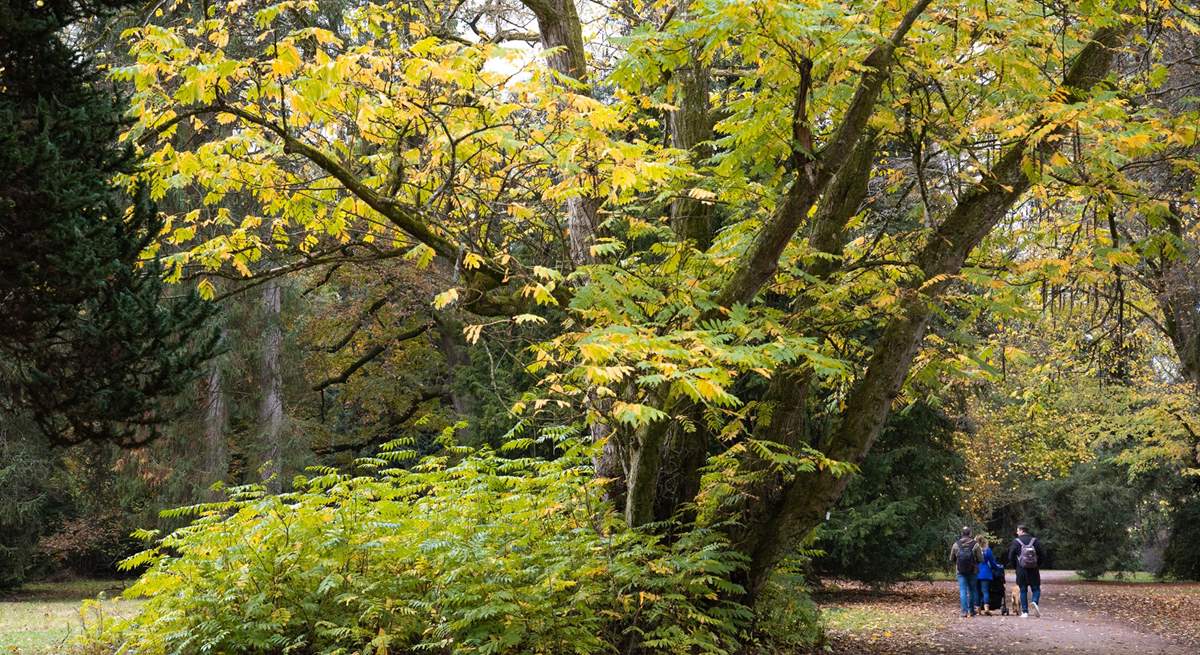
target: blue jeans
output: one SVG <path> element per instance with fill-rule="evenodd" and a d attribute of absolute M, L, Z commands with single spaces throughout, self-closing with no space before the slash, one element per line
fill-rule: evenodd
<path fill-rule="evenodd" d="M 978 594 L 979 592 L 977 606 L 982 607 L 989 604 L 990 594 L 990 586 L 991 580 L 979 579 L 978 582 Z"/>
<path fill-rule="evenodd" d="M 1040 585 L 1035 585 L 1019 584 L 1020 594 L 1020 608 L 1022 613 L 1028 613 L 1028 605 L 1027 590 L 1032 589 L 1032 601 L 1035 603 L 1040 603 Z"/>
<path fill-rule="evenodd" d="M 975 613 L 974 607 L 979 604 L 979 587 L 977 577 L 975 573 L 967 574 L 958 573 L 957 578 L 960 597 L 960 606 L 963 614 Z"/>

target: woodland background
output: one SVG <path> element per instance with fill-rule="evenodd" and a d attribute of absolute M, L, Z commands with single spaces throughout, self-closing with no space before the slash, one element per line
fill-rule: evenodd
<path fill-rule="evenodd" d="M 260 533 L 280 559 L 259 571 L 266 579 L 349 553 L 329 570 L 366 561 L 372 539 L 433 539 L 394 557 L 465 594 L 446 606 L 480 608 L 454 624 L 391 616 L 391 600 L 432 593 L 420 585 L 353 591 L 374 601 L 325 625 L 280 610 L 287 591 L 261 592 L 261 630 L 189 626 L 210 644 L 252 652 L 294 644 L 433 639 L 439 649 L 477 637 L 497 650 L 578 637 L 528 625 L 497 643 L 494 615 L 548 616 L 587 597 L 546 597 L 543 609 L 496 609 L 508 566 L 556 592 L 578 584 L 598 551 L 610 554 L 593 593 L 619 600 L 595 618 L 621 647 L 672 648 L 728 646 L 770 623 L 762 599 L 825 575 L 885 583 L 942 569 L 948 543 L 963 524 L 1004 539 L 1023 521 L 1049 546 L 1053 566 L 1087 573 L 1144 570 L 1183 579 L 1198 578 L 1200 318 L 1196 90 L 1200 85 L 1200 9 L 1178 2 L 614 2 L 463 0 L 450 3 L 233 0 L 72 8 L 57 37 L 102 72 L 128 117 L 116 142 L 136 153 L 138 165 L 113 178 L 123 192 L 153 201 L 160 220 L 140 257 L 162 270 L 165 305 L 192 294 L 214 310 L 202 329 L 219 345 L 155 406 L 164 420 L 125 439 L 50 423 L 28 390 L 13 394 L 0 428 L 0 585 L 58 576 L 103 576 L 149 569 L 142 591 L 161 600 L 133 630 L 170 643 L 172 574 L 221 622 L 221 590 L 203 589 L 199 570 L 252 557 L 240 538 Z M 473 558 L 441 552 L 439 538 L 493 567 L 477 574 L 499 585 L 483 596 L 454 587 Z M 296 576 L 291 591 L 313 601 L 350 580 Z M 292 550 L 292 529 L 328 550 Z M 512 547 L 532 524 L 548 541 Z M 697 637 L 689 621 L 734 626 Z M 788 606 L 788 625 L 808 625 L 804 607 Z M 511 528 L 483 520 L 494 509 Z M 379 498 L 416 509 L 377 508 Z"/>

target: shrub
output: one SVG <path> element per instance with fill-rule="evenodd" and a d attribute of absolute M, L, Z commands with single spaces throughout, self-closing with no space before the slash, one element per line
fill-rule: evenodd
<path fill-rule="evenodd" d="M 1135 553 L 1135 539 L 1130 527 L 1136 524 L 1138 493 L 1130 486 L 1123 469 L 1107 461 L 1077 465 L 1066 478 L 1041 482 L 1033 486 L 1034 508 L 1028 520 L 1031 525 L 1042 527 L 1036 534 L 1050 552 L 1048 565 L 1077 570 L 1082 577 L 1096 578 L 1108 571 L 1135 571 L 1141 563 Z"/>
<path fill-rule="evenodd" d="M 1200 542 L 1200 497 L 1191 496 L 1185 498 L 1174 507 L 1171 514 L 1171 534 L 1169 543 L 1163 556 L 1163 565 L 1158 574 L 1184 580 L 1200 580 L 1200 550 L 1195 545 Z"/>
<path fill-rule="evenodd" d="M 78 518 L 66 520 L 52 533 L 44 536 L 37 543 L 37 553 L 52 564 L 54 570 L 83 576 L 94 577 L 111 573 L 115 564 L 133 551 L 130 547 L 128 519 L 115 509 Z"/>
<path fill-rule="evenodd" d="M 137 617 L 111 625 L 102 636 L 120 653 L 373 653 L 426 651 L 444 653 L 599 653 L 636 647 L 650 653 L 728 653 L 751 619 L 751 610 L 730 600 L 741 590 L 728 581 L 742 562 L 712 531 L 696 530 L 668 544 L 646 533 L 624 530 L 602 498 L 584 458 L 571 456 L 553 462 L 531 459 L 508 460 L 486 452 L 467 455 L 456 462 L 444 456 L 426 458 L 411 470 L 391 468 L 402 452 L 360 462 L 375 471 L 350 477 L 328 469 L 309 479 L 298 479 L 293 493 L 272 496 L 252 487 L 234 489 L 231 501 L 189 508 L 200 517 L 124 564 L 149 568 L 127 594 L 148 598 Z"/>
<path fill-rule="evenodd" d="M 825 523 L 819 528 L 816 548 L 824 552 L 813 563 L 818 572 L 879 584 L 896 581 L 913 572 L 942 568 L 954 536 L 953 528 L 962 523 L 959 513 L 960 502 L 965 491 L 961 482 L 965 472 L 964 460 L 954 449 L 952 424 L 944 414 L 927 405 L 918 404 L 890 418 L 886 428 Z"/>
<path fill-rule="evenodd" d="M 777 568 L 769 579 L 755 608 L 756 616 L 752 652 L 764 654 L 781 653 L 792 654 L 815 651 L 817 647 L 824 645 L 825 625 L 820 608 L 807 592 L 808 584 L 802 572 L 811 566 L 810 551 L 803 551 Z"/>

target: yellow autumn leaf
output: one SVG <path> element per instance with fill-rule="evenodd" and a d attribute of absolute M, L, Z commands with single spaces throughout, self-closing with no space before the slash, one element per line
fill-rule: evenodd
<path fill-rule="evenodd" d="M 435 309 L 442 309 L 454 303 L 458 300 L 459 296 L 457 288 L 451 288 L 436 295 L 433 301 L 433 305 Z"/>
<path fill-rule="evenodd" d="M 610 351 L 607 347 L 597 344 L 589 343 L 585 343 L 578 346 L 581 355 L 585 361 L 600 362 L 604 361 L 609 357 Z"/>
<path fill-rule="evenodd" d="M 483 262 L 483 258 L 476 253 L 467 253 L 463 258 L 463 268 L 467 270 L 474 270 L 479 268 Z"/>
<path fill-rule="evenodd" d="M 636 173 L 633 168 L 625 166 L 617 166 L 613 168 L 612 181 L 613 186 L 619 190 L 624 190 L 633 188 L 636 183 Z"/>
<path fill-rule="evenodd" d="M 302 62 L 300 54 L 297 48 L 292 43 L 282 43 L 277 47 L 276 58 L 271 62 L 272 71 L 277 75 L 283 77 L 290 75 L 300 68 Z"/>

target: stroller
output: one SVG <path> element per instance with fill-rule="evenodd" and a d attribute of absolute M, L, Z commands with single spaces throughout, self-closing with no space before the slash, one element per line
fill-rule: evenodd
<path fill-rule="evenodd" d="M 994 612 L 998 607 L 1002 616 L 1008 616 L 1010 612 L 1007 606 L 1007 595 L 1005 592 L 1005 570 L 1003 566 L 997 565 L 993 568 L 993 579 L 989 582 L 986 603 Z"/>

